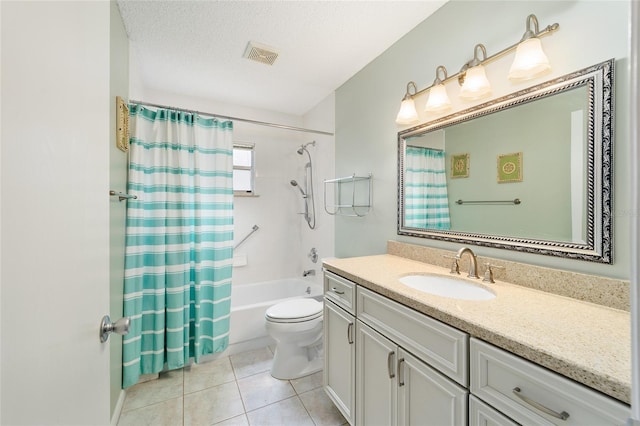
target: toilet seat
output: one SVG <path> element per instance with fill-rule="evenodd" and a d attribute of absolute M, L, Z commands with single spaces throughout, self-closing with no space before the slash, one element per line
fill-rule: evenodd
<path fill-rule="evenodd" d="M 265 315 L 268 322 L 269 321 L 279 323 L 293 323 L 309 321 L 321 317 L 322 315 L 323 304 L 316 300 L 309 298 L 304 298 L 281 302 L 268 308 Z"/>

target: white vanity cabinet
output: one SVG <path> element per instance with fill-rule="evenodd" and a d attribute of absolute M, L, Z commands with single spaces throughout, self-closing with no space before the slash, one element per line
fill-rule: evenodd
<path fill-rule="evenodd" d="M 480 340 L 473 338 L 470 345 L 471 393 L 520 424 L 583 426 L 625 425 L 630 413 L 628 406 L 553 372 Z"/>
<path fill-rule="evenodd" d="M 355 367 L 356 359 L 355 336 L 355 313 L 353 304 L 355 300 L 355 284 L 329 272 L 324 273 L 324 288 L 325 292 L 323 316 L 324 326 L 324 359 L 323 382 L 326 393 L 349 423 L 353 425 L 355 421 Z"/>
<path fill-rule="evenodd" d="M 361 425 L 456 425 L 467 424 L 467 389 L 456 382 L 464 383 L 467 379 L 466 356 L 468 335 L 366 289 L 357 287 L 356 318 L 356 424 Z M 428 365 L 431 360 L 453 376 L 454 380 Z"/>
<path fill-rule="evenodd" d="M 466 390 L 442 375 L 361 321 L 357 319 L 356 332 L 357 352 L 356 371 L 356 424 L 364 426 L 377 425 L 457 425 L 466 424 Z"/>
<path fill-rule="evenodd" d="M 356 420 L 356 425 L 387 425 L 391 426 L 397 424 L 397 393 L 398 385 L 397 372 L 398 349 L 396 344 L 360 321 L 356 321 L 356 375 L 358 379 L 356 383 L 356 405 L 357 409 Z"/>

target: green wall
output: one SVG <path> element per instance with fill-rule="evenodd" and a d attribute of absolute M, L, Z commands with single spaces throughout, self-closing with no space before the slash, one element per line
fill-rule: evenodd
<path fill-rule="evenodd" d="M 463 64 L 472 58 L 474 46 L 482 42 L 490 55 L 518 41 L 524 32 L 526 16 L 535 13 L 542 27 L 558 22 L 561 26 L 557 32 L 541 39 L 552 66 L 552 73 L 538 79 L 516 85 L 505 78 L 514 54 L 510 54 L 486 66 L 487 75 L 493 86 L 492 98 L 498 97 L 612 58 L 616 59 L 615 79 L 614 202 L 614 264 L 610 265 L 473 246 L 476 254 L 537 265 L 627 279 L 629 275 L 629 213 L 630 169 L 628 133 L 629 117 L 628 33 L 629 1 L 570 1 L 552 2 L 524 1 L 520 2 L 458 1 L 452 0 L 364 68 L 336 91 L 336 176 L 373 172 L 373 210 L 365 218 L 335 217 L 336 256 L 344 257 L 385 253 L 387 240 L 395 240 L 456 251 L 460 245 L 432 240 L 397 235 L 397 132 L 406 128 L 397 126 L 394 121 L 408 81 L 415 81 L 419 89 L 432 84 L 438 64 L 446 66 L 450 74 L 457 72 Z M 475 105 L 457 100 L 457 83 L 449 83 L 447 87 L 455 112 Z M 421 111 L 426 101 L 426 95 L 416 97 L 417 110 Z M 421 113 L 420 122 L 426 122 L 434 117 Z M 538 151 L 526 155 L 525 161 L 535 155 Z"/>

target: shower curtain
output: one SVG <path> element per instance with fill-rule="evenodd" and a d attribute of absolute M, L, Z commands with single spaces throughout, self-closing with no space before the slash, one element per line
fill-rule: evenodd
<path fill-rule="evenodd" d="M 405 226 L 410 227 L 443 230 L 450 230 L 450 225 L 444 151 L 421 147 L 407 146 L 406 151 L 405 198 Z"/>
<path fill-rule="evenodd" d="M 167 110 L 153 111 L 138 105 L 130 105 L 130 153 L 128 192 L 138 198 L 127 200 L 124 294 L 124 315 L 131 318 L 130 333 L 123 338 L 123 388 L 136 384 L 141 374 L 157 373 L 165 368 L 174 369 L 187 365 L 192 356 L 197 363 L 203 355 L 225 350 L 228 342 L 233 247 L 232 122 L 200 117 L 189 113 Z"/>

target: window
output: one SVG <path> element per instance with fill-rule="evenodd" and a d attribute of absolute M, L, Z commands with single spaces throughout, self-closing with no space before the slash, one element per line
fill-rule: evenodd
<path fill-rule="evenodd" d="M 254 145 L 246 145 L 234 144 L 233 151 L 233 187 L 235 195 L 254 195 Z"/>

